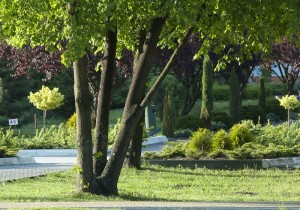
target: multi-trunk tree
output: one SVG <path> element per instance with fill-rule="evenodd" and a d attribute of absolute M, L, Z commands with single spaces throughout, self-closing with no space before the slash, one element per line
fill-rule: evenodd
<path fill-rule="evenodd" d="M 74 86 L 77 120 L 77 154 L 78 178 L 77 187 L 79 191 L 88 191 L 99 194 L 118 194 L 117 184 L 129 144 L 135 129 L 148 103 L 157 88 L 167 74 L 174 60 L 194 30 L 200 38 L 205 40 L 200 50 L 194 58 L 198 58 L 212 48 L 217 52 L 221 52 L 227 43 L 242 43 L 250 48 L 243 48 L 243 53 L 250 55 L 251 51 L 266 50 L 264 43 L 268 43 L 288 26 L 285 21 L 285 12 L 290 10 L 284 1 L 276 1 L 276 4 L 258 0 L 246 2 L 240 1 L 200 1 L 172 0 L 164 2 L 156 1 L 139 1 L 129 0 L 125 2 L 121 0 L 105 0 L 100 2 L 95 0 L 85 1 L 62 1 L 54 0 L 48 1 L 20 0 L 16 1 L 2 0 L 0 4 L 0 21 L 1 25 L 0 38 L 5 39 L 8 43 L 21 47 L 25 44 L 46 46 L 47 49 L 61 48 L 59 41 L 64 40 L 66 44 L 66 49 L 62 56 L 62 60 L 67 66 L 73 63 L 74 77 Z M 127 98 L 118 134 L 108 162 L 100 168 L 98 164 L 93 164 L 93 160 L 101 156 L 101 147 L 97 147 L 93 153 L 91 137 L 90 104 L 88 97 L 87 53 L 106 49 L 107 54 L 107 62 L 115 56 L 112 44 L 117 46 L 116 50 L 117 54 L 124 48 L 137 51 L 139 42 L 142 46 L 134 68 L 134 72 Z M 150 69 L 158 46 L 167 47 L 174 49 L 173 53 L 157 81 L 144 96 L 144 89 Z M 145 39 L 139 40 L 138 38 L 141 31 L 146 31 Z M 107 33 L 118 34 L 113 44 L 109 42 L 115 39 Z M 106 128 L 105 119 L 98 121 Z M 102 72 L 108 65 L 102 65 Z M 105 78 L 101 78 L 100 85 L 104 82 Z M 223 67 L 221 61 L 217 68 Z M 109 107 L 105 107 L 105 111 L 109 112 Z M 104 95 L 98 98 L 103 101 Z M 273 26 L 276 21 L 276 28 Z"/>

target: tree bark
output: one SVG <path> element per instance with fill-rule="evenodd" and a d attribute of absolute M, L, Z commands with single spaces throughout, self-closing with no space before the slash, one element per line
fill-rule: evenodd
<path fill-rule="evenodd" d="M 144 124 L 144 113 L 143 113 L 135 129 L 134 134 L 130 142 L 130 145 L 126 155 L 124 163 L 124 167 L 132 168 L 141 169 L 141 155 L 143 138 Z"/>
<path fill-rule="evenodd" d="M 96 121 L 96 137 L 94 147 L 94 153 L 93 164 L 94 172 L 95 176 L 100 176 L 103 171 L 105 166 L 107 162 L 108 135 L 109 127 L 109 113 L 112 94 L 113 81 L 113 77 L 116 70 L 115 59 L 116 55 L 117 39 L 117 30 L 113 31 L 109 29 L 106 34 L 106 44 L 102 66 L 101 79 L 99 89 L 97 110 Z"/>
<path fill-rule="evenodd" d="M 119 132 L 110 157 L 106 166 L 99 180 L 100 187 L 98 189 L 98 193 L 105 194 L 118 194 L 118 190 L 117 185 L 119 177 L 125 157 L 127 151 L 129 146 L 130 140 L 132 138 L 134 129 L 142 115 L 143 109 L 139 106 L 143 94 L 143 90 L 150 70 L 152 66 L 152 62 L 157 43 L 158 43 L 161 32 L 166 20 L 163 18 L 155 18 L 152 22 L 151 26 L 144 43 L 143 47 L 143 51 L 140 56 L 138 64 L 137 64 L 135 73 L 133 77 L 129 92 L 127 97 L 125 106 L 122 118 Z"/>
<path fill-rule="evenodd" d="M 75 97 L 76 117 L 76 129 L 77 151 L 77 178 L 76 187 L 77 191 L 81 192 L 85 191 L 89 191 L 90 185 L 93 179 L 92 156 L 92 144 L 91 125 L 90 110 L 91 106 L 89 94 L 89 91 L 87 73 L 87 58 L 88 57 L 84 56 L 77 61 L 73 62 L 74 76 L 74 93 Z"/>

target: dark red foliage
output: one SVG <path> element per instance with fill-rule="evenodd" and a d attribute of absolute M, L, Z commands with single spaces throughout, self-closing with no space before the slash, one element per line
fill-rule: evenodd
<path fill-rule="evenodd" d="M 45 50 L 45 48 L 39 46 L 32 48 L 28 45 L 27 45 L 21 49 L 17 49 L 8 45 L 6 42 L 2 42 L 0 46 L 0 59 L 8 60 L 8 65 L 15 71 L 12 75 L 15 79 L 23 75 L 30 77 L 30 70 L 35 70 L 39 73 L 45 74 L 45 79 L 48 80 L 52 78 L 55 75 L 60 72 L 63 67 L 61 63 L 61 57 L 62 51 L 58 51 L 51 53 Z"/>
<path fill-rule="evenodd" d="M 288 94 L 290 94 L 293 87 L 297 79 L 299 74 L 300 60 L 300 47 L 297 47 L 295 41 L 293 40 L 289 40 L 285 37 L 283 37 L 280 43 L 274 43 L 271 50 L 270 54 L 267 56 L 263 66 L 266 69 L 273 72 L 280 79 L 282 83 L 286 84 L 288 89 Z M 278 71 L 275 71 L 275 68 L 278 68 Z M 296 38 L 295 36 L 294 39 Z"/>

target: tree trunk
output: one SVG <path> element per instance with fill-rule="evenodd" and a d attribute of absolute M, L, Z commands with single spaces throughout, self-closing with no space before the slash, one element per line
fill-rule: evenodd
<path fill-rule="evenodd" d="M 125 160 L 123 165 L 126 167 L 131 168 L 141 169 L 141 155 L 143 138 L 144 124 L 144 114 L 142 114 L 142 116 L 139 121 L 135 129 L 135 131 L 130 143 L 129 149 L 128 149 Z"/>
<path fill-rule="evenodd" d="M 132 138 L 130 142 L 130 145 L 128 150 L 123 164 L 125 167 L 132 168 L 140 169 L 141 167 L 141 159 L 140 161 L 141 155 L 143 136 L 143 131 L 144 127 L 145 115 L 143 114 L 138 123 L 135 129 L 135 131 Z M 143 44 L 146 38 L 146 31 L 142 30 L 139 35 L 139 40 L 136 47 L 136 52 L 134 58 L 133 74 L 135 74 L 137 70 L 136 68 L 138 65 L 139 59 L 143 50 Z M 143 98 L 145 95 L 145 86 L 143 92 Z"/>
<path fill-rule="evenodd" d="M 118 190 L 117 185 L 119 177 L 125 157 L 127 151 L 129 146 L 130 140 L 133 136 L 133 132 L 138 122 L 142 115 L 144 110 L 139 106 L 143 94 L 143 90 L 150 70 L 152 66 L 152 62 L 157 43 L 158 43 L 160 34 L 165 23 L 165 18 L 155 18 L 152 22 L 152 24 L 144 43 L 143 50 L 140 57 L 135 71 L 127 98 L 122 118 L 119 132 L 110 157 L 106 166 L 99 180 L 100 187 L 98 189 L 98 193 L 105 194 L 118 194 Z"/>
<path fill-rule="evenodd" d="M 93 164 L 94 172 L 95 176 L 100 176 L 103 171 L 105 166 L 107 162 L 108 135 L 109 127 L 109 113 L 112 93 L 113 81 L 113 77 L 116 70 L 115 61 L 117 42 L 117 31 L 108 30 L 106 34 L 106 45 L 102 64 L 102 68 L 101 79 L 99 89 L 97 110 L 96 121 L 96 138 L 94 146 L 94 155 Z"/>
<path fill-rule="evenodd" d="M 90 111 L 91 105 L 90 101 L 88 85 L 87 70 L 87 57 L 85 56 L 73 63 L 74 75 L 74 93 L 75 97 L 76 117 L 76 129 L 77 151 L 77 180 L 76 185 L 77 191 L 81 192 L 85 191 L 89 191 L 90 185 L 93 179 L 92 156 L 92 145 L 91 124 Z"/>
<path fill-rule="evenodd" d="M 152 60 L 157 42 L 163 26 L 166 21 L 162 18 L 157 18 L 153 20 L 151 28 L 144 43 L 143 52 L 140 57 L 136 73 L 133 78 L 127 98 L 118 135 L 109 160 L 101 176 L 96 179 L 97 185 L 97 189 L 94 193 L 110 195 L 118 194 L 117 184 L 127 150 L 135 128 L 144 111 L 145 107 L 148 105 L 151 98 L 169 71 L 176 57 L 181 50 L 184 44 L 193 31 L 194 27 L 191 27 L 186 34 L 184 38 L 172 55 L 161 74 L 140 104 L 139 101 L 141 101 L 142 90 L 145 85 L 146 80 L 152 64 Z"/>

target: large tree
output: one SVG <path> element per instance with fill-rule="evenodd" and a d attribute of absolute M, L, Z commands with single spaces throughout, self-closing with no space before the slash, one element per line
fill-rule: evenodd
<path fill-rule="evenodd" d="M 1 39 L 5 39 L 10 43 L 20 47 L 26 44 L 46 46 L 47 49 L 62 48 L 58 41 L 63 40 L 67 43 L 66 50 L 62 55 L 62 61 L 68 65 L 73 64 L 75 82 L 74 86 L 77 118 L 78 170 L 78 178 L 77 186 L 80 191 L 89 191 L 100 194 L 118 194 L 117 185 L 124 159 L 129 146 L 130 140 L 146 106 L 157 88 L 168 72 L 175 58 L 192 32 L 196 30 L 201 39 L 205 39 L 204 43 L 195 58 L 199 57 L 213 47 L 216 52 L 221 52 L 227 43 L 241 43 L 249 47 L 243 49 L 243 53 L 250 55 L 251 51 L 267 50 L 264 44 L 268 43 L 281 32 L 285 30 L 286 23 L 285 13 L 290 7 L 284 0 L 273 3 L 258 0 L 246 2 L 240 1 L 200 1 L 172 0 L 164 2 L 156 1 L 139 1 L 129 0 L 125 2 L 121 0 L 89 1 L 65 1 L 53 0 L 49 1 L 19 0 L 15 1 L 1 0 L 0 7 Z M 118 33 L 116 51 L 120 52 L 123 47 L 132 50 L 136 49 L 139 32 L 146 30 L 146 35 L 142 43 L 142 51 L 139 55 L 126 101 L 120 127 L 112 153 L 100 176 L 93 176 L 92 148 L 90 118 L 90 106 L 87 98 L 88 92 L 87 65 L 87 52 L 102 51 L 106 41 L 112 37 L 106 36 L 109 31 Z M 156 50 L 157 46 L 168 47 L 174 49 L 173 53 L 157 81 L 145 96 L 143 92 Z M 220 62 L 216 68 L 221 68 L 224 62 Z M 96 159 L 100 153 L 96 150 Z M 109 55 L 114 56 L 114 52 Z"/>

